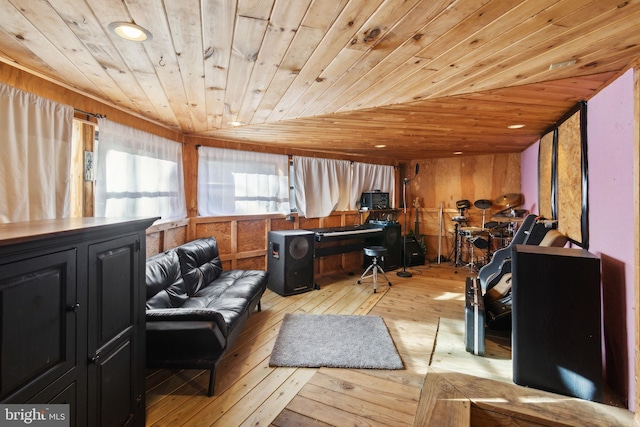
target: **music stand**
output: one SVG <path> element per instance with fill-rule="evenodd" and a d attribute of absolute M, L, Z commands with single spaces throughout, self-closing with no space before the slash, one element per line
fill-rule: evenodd
<path fill-rule="evenodd" d="M 403 270 L 398 272 L 397 271 L 397 276 L 407 278 L 412 277 L 412 273 L 406 271 L 407 257 L 406 247 L 407 233 L 407 216 L 406 193 L 406 188 L 409 182 L 414 179 L 417 175 L 419 171 L 419 164 L 416 162 L 415 173 L 414 177 L 410 179 L 404 177 L 403 184 L 403 200 L 404 222 L 403 245 L 403 255 L 402 253 L 403 261 Z"/>

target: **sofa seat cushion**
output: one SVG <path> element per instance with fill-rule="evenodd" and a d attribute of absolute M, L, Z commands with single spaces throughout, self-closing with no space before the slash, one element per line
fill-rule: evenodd
<path fill-rule="evenodd" d="M 231 270 L 221 272 L 215 281 L 202 288 L 187 300 L 181 308 L 185 309 L 212 310 L 220 314 L 224 320 L 226 327 L 221 328 L 225 336 L 229 335 L 237 324 L 240 317 L 248 315 L 249 306 L 255 298 L 260 298 L 266 288 L 267 278 L 267 272 L 259 270 Z"/>

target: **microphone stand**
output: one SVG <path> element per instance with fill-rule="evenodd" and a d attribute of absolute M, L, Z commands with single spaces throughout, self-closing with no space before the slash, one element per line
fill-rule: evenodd
<path fill-rule="evenodd" d="M 403 195 L 404 217 L 404 221 L 403 254 L 403 270 L 398 272 L 396 276 L 408 278 L 413 276 L 411 272 L 406 271 L 406 267 L 407 261 L 406 263 L 407 256 L 406 249 L 407 227 L 407 217 L 406 194 L 406 188 L 409 182 L 409 181 L 406 177 L 403 182 Z"/>
<path fill-rule="evenodd" d="M 409 182 L 417 177 L 417 175 L 419 172 L 419 163 L 416 163 L 415 171 L 415 175 L 412 179 L 404 178 L 403 185 L 403 194 L 404 216 L 404 221 L 403 254 L 403 270 L 398 272 L 397 271 L 397 276 L 407 278 L 412 277 L 412 273 L 406 271 L 407 257 L 406 247 L 407 231 L 407 216 L 406 193 L 406 188 Z"/>

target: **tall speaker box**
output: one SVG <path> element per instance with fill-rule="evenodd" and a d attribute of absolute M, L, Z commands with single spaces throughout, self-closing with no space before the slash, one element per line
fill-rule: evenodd
<path fill-rule="evenodd" d="M 602 388 L 603 382 L 601 352 L 601 331 L 600 260 L 586 250 L 525 245 L 516 245 L 512 250 L 512 342 L 513 380 L 517 384 L 589 400 L 602 401 Z"/>
<path fill-rule="evenodd" d="M 268 236 L 268 270 L 269 274 L 268 285 L 269 289 L 283 296 L 297 294 L 314 289 L 314 243 L 315 233 L 305 230 L 282 230 L 280 231 L 269 231 Z"/>
<path fill-rule="evenodd" d="M 383 230 L 382 236 L 365 240 L 365 245 L 383 245 L 388 251 L 383 260 L 379 260 L 378 262 L 384 271 L 390 271 L 398 268 L 402 266 L 402 242 L 401 225 L 395 223 L 391 223 L 384 225 L 380 225 Z M 364 263 L 365 267 L 369 266 L 372 262 L 372 257 L 364 256 Z"/>

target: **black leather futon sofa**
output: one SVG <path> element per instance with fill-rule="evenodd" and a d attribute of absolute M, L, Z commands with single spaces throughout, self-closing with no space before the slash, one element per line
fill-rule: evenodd
<path fill-rule="evenodd" d="M 268 272 L 260 270 L 237 270 L 223 271 L 215 238 L 210 237 L 196 240 L 148 258 L 146 264 L 146 334 L 147 368 L 210 369 L 208 395 L 213 396 L 216 365 L 238 335 L 249 316 L 256 309 L 261 310 L 260 300 L 267 286 Z"/>

